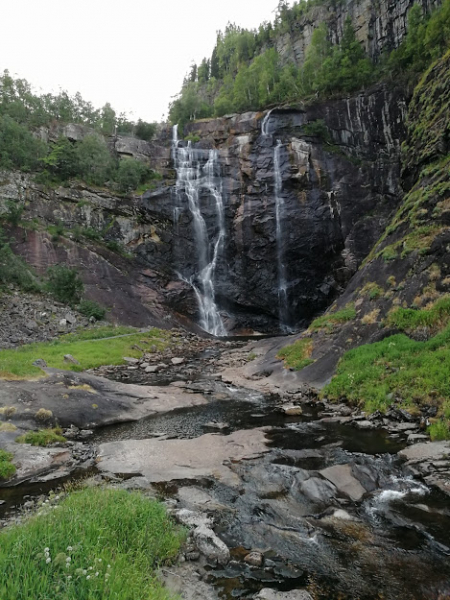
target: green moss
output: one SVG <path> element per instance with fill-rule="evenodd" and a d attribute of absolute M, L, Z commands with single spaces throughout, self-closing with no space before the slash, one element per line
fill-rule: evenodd
<path fill-rule="evenodd" d="M 16 438 L 15 442 L 20 443 L 29 444 L 33 446 L 40 446 L 45 447 L 57 443 L 65 443 L 66 439 L 61 435 L 62 430 L 58 428 L 52 429 L 45 429 L 37 431 L 30 431 L 23 435 Z"/>
<path fill-rule="evenodd" d="M 311 357 L 313 349 L 313 341 L 309 338 L 304 338 L 297 341 L 293 344 L 285 347 L 278 353 L 277 358 L 284 360 L 285 365 L 298 371 L 315 362 Z"/>
<path fill-rule="evenodd" d="M 333 330 L 335 326 L 352 320 L 356 318 L 356 312 L 353 303 L 349 303 L 344 309 L 334 313 L 328 313 L 314 320 L 310 325 L 309 330 L 313 331 L 327 328 L 325 329 Z"/>

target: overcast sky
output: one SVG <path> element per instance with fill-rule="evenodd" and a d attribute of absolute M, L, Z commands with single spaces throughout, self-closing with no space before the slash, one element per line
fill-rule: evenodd
<path fill-rule="evenodd" d="M 131 113 L 131 118 L 158 121 L 166 114 L 170 98 L 180 90 L 182 81 L 192 61 L 199 63 L 204 56 L 210 56 L 215 43 L 217 29 L 224 29 L 228 21 L 247 28 L 254 28 L 264 21 L 273 19 L 278 0 L 28 0 L 1 0 L 2 31 L 0 38 L 0 70 L 8 69 L 11 74 L 25 78 L 38 90 L 43 92 L 56 91 L 61 88 L 73 94 L 79 90 L 86 101 L 90 99 L 97 108 L 109 101 L 116 110 Z"/>

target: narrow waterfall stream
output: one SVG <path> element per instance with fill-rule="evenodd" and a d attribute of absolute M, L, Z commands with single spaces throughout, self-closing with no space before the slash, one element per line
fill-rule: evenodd
<path fill-rule="evenodd" d="M 274 172 L 274 192 L 275 206 L 276 228 L 277 268 L 278 309 L 278 314 L 280 326 L 280 330 L 285 333 L 289 333 L 290 329 L 288 325 L 289 311 L 287 293 L 287 284 L 286 267 L 284 261 L 283 243 L 284 239 L 284 222 L 285 218 L 284 211 L 284 200 L 282 194 L 283 183 L 281 169 L 281 159 L 282 141 L 278 139 L 275 147 L 273 156 Z M 262 135 L 266 138 L 273 137 L 270 131 L 270 124 L 269 122 L 272 111 L 269 111 L 264 118 L 261 127 Z"/>
<path fill-rule="evenodd" d="M 274 150 L 274 169 L 275 191 L 276 221 L 277 264 L 278 270 L 278 303 L 280 327 L 285 333 L 288 329 L 287 323 L 288 315 L 287 283 L 286 274 L 286 268 L 284 262 L 283 244 L 284 232 L 283 228 L 284 218 L 284 200 L 282 196 L 282 178 L 280 164 L 280 156 L 282 145 L 281 140 L 277 140 L 277 144 Z"/>
<path fill-rule="evenodd" d="M 186 201 L 193 220 L 194 235 L 197 257 L 196 272 L 187 276 L 179 272 L 179 277 L 190 285 L 194 291 L 198 304 L 200 315 L 200 326 L 209 333 L 216 336 L 226 336 L 227 332 L 218 309 L 215 299 L 214 277 L 219 258 L 224 246 L 225 234 L 224 207 L 217 151 L 213 150 L 206 151 L 193 149 L 190 141 L 186 147 L 179 145 L 177 127 L 173 127 L 172 155 L 177 175 L 174 211 L 175 228 L 180 214 L 184 209 Z M 201 211 L 200 200 L 202 190 L 206 190 L 210 200 L 213 198 L 216 212 L 216 231 L 213 237 L 209 236 L 207 225 Z"/>

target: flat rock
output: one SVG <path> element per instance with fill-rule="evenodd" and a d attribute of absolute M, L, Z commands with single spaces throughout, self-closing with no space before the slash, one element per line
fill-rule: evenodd
<path fill-rule="evenodd" d="M 353 475 L 351 465 L 347 464 L 345 465 L 336 465 L 322 470 L 320 473 L 323 477 L 335 485 L 340 492 L 348 496 L 352 501 L 360 501 L 366 492 L 365 488 L 361 484 Z"/>
<path fill-rule="evenodd" d="M 175 366 L 183 364 L 185 362 L 185 358 L 181 357 L 176 357 L 171 359 L 171 363 Z"/>
<path fill-rule="evenodd" d="M 300 484 L 299 488 L 302 493 L 314 502 L 326 503 L 336 495 L 336 487 L 328 481 L 315 477 L 311 477 Z"/>
<path fill-rule="evenodd" d="M 81 429 L 88 429 L 111 424 L 137 420 L 159 413 L 165 413 L 181 408 L 202 405 L 208 402 L 202 394 L 188 393 L 181 389 L 172 387 L 145 386 L 120 383 L 86 373 L 77 373 L 47 369 L 47 376 L 37 381 L 2 381 L 0 388 L 0 407 L 9 406 L 16 409 L 11 422 L 18 425 L 25 420 L 29 423 L 39 410 L 43 408 L 52 412 L 53 420 L 65 429 L 73 425 Z M 41 427 L 42 423 L 35 421 Z"/>
<path fill-rule="evenodd" d="M 165 482 L 177 479 L 197 479 L 201 477 L 213 476 L 232 484 L 236 483 L 236 476 L 224 463 L 228 461 L 236 462 L 257 457 L 268 451 L 266 444 L 265 432 L 262 428 L 246 431 L 237 431 L 228 436 L 207 434 L 194 439 L 180 439 L 160 440 L 156 439 L 132 440 L 106 443 L 99 446 L 99 461 L 98 466 L 100 470 L 124 474 L 140 474 L 146 477 L 152 482 Z"/>
<path fill-rule="evenodd" d="M 400 457 L 404 458 L 408 461 L 415 462 L 419 462 L 427 460 L 440 460 L 450 453 L 450 441 L 441 441 L 439 442 L 432 442 L 415 444 L 404 449 L 398 453 Z"/>
<path fill-rule="evenodd" d="M 253 598 L 256 600 L 313 600 L 312 596 L 305 590 L 292 590 L 288 592 L 280 592 L 273 589 L 268 588 L 264 588 Z"/>

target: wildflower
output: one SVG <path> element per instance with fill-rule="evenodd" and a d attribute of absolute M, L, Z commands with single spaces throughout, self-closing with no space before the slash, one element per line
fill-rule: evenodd
<path fill-rule="evenodd" d="M 87 570 L 83 570 L 83 575 L 86 575 L 87 574 Z"/>
<path fill-rule="evenodd" d="M 46 563 L 49 564 L 51 562 L 51 558 L 49 557 L 46 559 Z"/>
<path fill-rule="evenodd" d="M 67 578 L 69 580 L 73 579 L 72 578 L 72 576 L 68 575 Z"/>
<path fill-rule="evenodd" d="M 70 552 L 74 549 L 73 548 L 72 546 L 68 546 L 66 550 L 69 552 Z"/>
<path fill-rule="evenodd" d="M 66 558 L 66 562 L 69 563 L 71 562 L 71 557 L 70 556 Z"/>
<path fill-rule="evenodd" d="M 97 578 L 99 576 L 99 572 L 96 572 L 95 575 Z"/>
<path fill-rule="evenodd" d="M 93 570 L 93 568 L 91 565 L 88 570 Z"/>
<path fill-rule="evenodd" d="M 91 576 L 89 574 L 86 578 L 86 580 L 89 580 Z"/>
<path fill-rule="evenodd" d="M 101 557 L 100 559 L 99 557 L 98 562 L 100 562 L 101 564 L 102 560 Z"/>
<path fill-rule="evenodd" d="M 110 569 L 111 567 L 110 563 L 109 565 L 108 563 L 107 568 Z"/>

